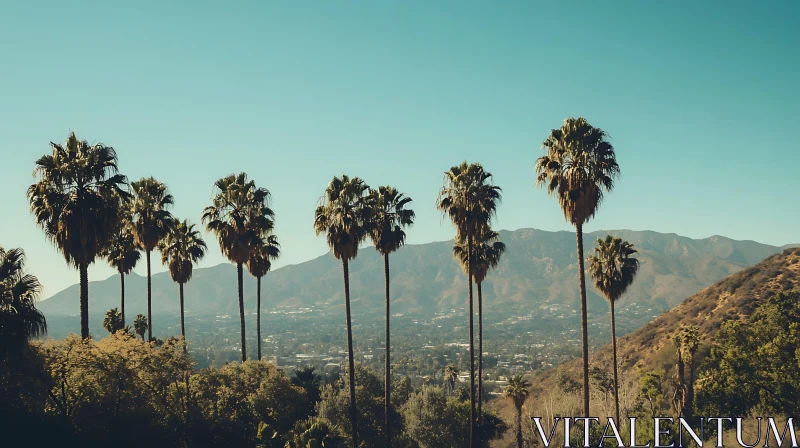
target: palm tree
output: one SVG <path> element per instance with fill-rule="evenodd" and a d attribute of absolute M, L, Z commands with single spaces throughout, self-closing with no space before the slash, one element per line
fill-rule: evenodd
<path fill-rule="evenodd" d="M 29 340 L 43 335 L 48 331 L 45 316 L 35 306 L 35 302 L 41 292 L 41 285 L 35 276 L 25 273 L 25 252 L 20 248 L 6 250 L 0 247 L 0 360 L 8 351 L 17 351 Z"/>
<path fill-rule="evenodd" d="M 691 414 L 693 410 L 694 389 L 695 371 L 694 360 L 699 347 L 700 340 L 699 335 L 699 328 L 696 326 L 689 326 L 682 331 L 682 345 L 686 351 L 686 363 L 689 368 L 689 380 L 687 384 L 686 401 L 687 408 L 686 411 Z"/>
<path fill-rule="evenodd" d="M 308 406 L 308 415 L 314 416 L 316 415 L 315 406 L 321 399 L 321 387 L 322 377 L 315 373 L 315 367 L 307 366 L 306 367 L 295 369 L 295 376 L 291 378 L 292 384 L 302 388 L 306 394 Z"/>
<path fill-rule="evenodd" d="M 673 378 L 674 391 L 671 403 L 677 417 L 683 417 L 686 404 L 686 394 L 687 394 L 685 378 L 685 362 L 683 358 L 684 345 L 684 339 L 681 334 L 675 334 L 673 337 L 673 342 L 675 343 L 677 356 L 676 367 L 676 372 Z"/>
<path fill-rule="evenodd" d="M 458 367 L 456 365 L 450 364 L 444 368 L 444 373 L 443 373 L 445 384 L 449 385 L 451 392 L 455 392 L 455 384 L 458 379 L 459 371 Z"/>
<path fill-rule="evenodd" d="M 352 332 L 349 279 L 349 260 L 356 259 L 359 244 L 367 238 L 370 212 L 365 195 L 369 187 L 363 180 L 357 177 L 350 178 L 346 174 L 339 177 L 334 177 L 326 188 L 325 193 L 315 211 L 314 229 L 317 235 L 326 234 L 327 242 L 335 258 L 342 261 L 343 269 L 349 368 L 350 416 L 352 431 L 352 448 L 358 448 L 356 401 L 355 396 L 355 374 Z"/>
<path fill-rule="evenodd" d="M 582 117 L 577 119 L 570 117 L 565 120 L 561 128 L 553 129 L 543 145 L 547 154 L 536 160 L 537 186 L 547 186 L 548 194 L 556 196 L 567 221 L 576 227 L 580 295 L 582 338 L 584 416 L 589 414 L 589 380 L 586 288 L 585 283 L 583 240 L 583 225 L 596 214 L 605 192 L 609 192 L 613 189 L 614 181 L 620 170 L 615 158 L 614 148 L 607 140 L 607 135 L 603 130 L 593 127 Z"/>
<path fill-rule="evenodd" d="M 159 243 L 167 234 L 174 219 L 167 209 L 174 204 L 174 198 L 168 191 L 166 185 L 150 177 L 131 183 L 134 200 L 132 206 L 132 233 L 139 248 L 145 251 L 147 270 L 147 303 L 148 339 L 152 339 L 151 286 L 151 252 L 157 247 Z"/>
<path fill-rule="evenodd" d="M 594 255 L 589 256 L 589 271 L 597 288 L 608 300 L 610 307 L 613 357 L 614 393 L 616 421 L 620 422 L 618 389 L 617 347 L 615 329 L 615 302 L 622 296 L 633 281 L 638 271 L 639 261 L 632 256 L 637 253 L 632 244 L 619 238 L 615 238 L 608 234 L 605 239 L 598 239 Z"/>
<path fill-rule="evenodd" d="M 31 211 L 34 215 L 37 223 L 44 231 L 46 235 L 62 253 L 67 263 L 78 268 L 80 280 L 81 337 L 89 338 L 88 306 L 88 267 L 108 243 L 117 224 L 119 200 L 130 196 L 123 189 L 127 183 L 126 177 L 118 173 L 117 156 L 113 148 L 100 144 L 90 145 L 85 141 L 78 140 L 74 133 L 70 133 L 64 146 L 51 142 L 52 154 L 46 155 L 37 160 L 34 174 L 38 176 L 38 181 L 29 187 L 27 191 Z"/>
<path fill-rule="evenodd" d="M 174 282 L 179 284 L 180 311 L 181 323 L 181 334 L 185 341 L 184 298 L 184 285 L 192 278 L 193 265 L 198 262 L 204 257 L 207 247 L 199 232 L 194 229 L 194 224 L 189 224 L 187 220 L 171 223 L 165 238 L 159 242 L 158 249 L 160 251 L 162 264 L 166 265 Z"/>
<path fill-rule="evenodd" d="M 273 228 L 274 212 L 269 208 L 270 194 L 267 189 L 256 187 L 255 182 L 247 179 L 246 173 L 230 175 L 215 181 L 215 194 L 212 205 L 204 208 L 202 220 L 208 231 L 216 234 L 223 255 L 237 266 L 238 294 L 240 321 L 242 362 L 246 361 L 246 349 L 243 286 L 243 266 L 249 259 L 254 250 L 263 244 L 264 232 Z"/>
<path fill-rule="evenodd" d="M 392 186 L 381 186 L 376 190 L 370 189 L 368 197 L 368 203 L 371 210 L 371 221 L 369 225 L 369 235 L 376 249 L 384 257 L 385 293 L 385 306 L 386 354 L 385 362 L 384 419 L 384 425 L 386 429 L 386 446 L 391 447 L 391 434 L 389 422 L 389 415 L 391 382 L 390 345 L 390 283 L 389 254 L 399 249 L 405 242 L 406 235 L 403 228 L 412 225 L 415 218 L 415 212 L 405 207 L 413 200 L 398 191 Z"/>
<path fill-rule="evenodd" d="M 280 246 L 275 235 L 267 235 L 251 254 L 247 262 L 248 271 L 257 279 L 257 350 L 258 360 L 262 360 L 261 349 L 261 279 L 271 270 L 271 262 L 279 257 L 280 253 Z"/>
<path fill-rule="evenodd" d="M 477 412 L 480 425 L 482 422 L 482 401 L 483 397 L 482 380 L 482 355 L 483 351 L 482 320 L 482 284 L 489 270 L 496 267 L 506 248 L 505 244 L 499 241 L 499 234 L 488 228 L 484 228 L 479 235 L 476 235 L 475 244 L 472 253 L 473 278 L 477 287 L 478 297 L 478 345 L 478 399 Z M 468 249 L 466 241 L 461 240 L 456 242 L 453 248 L 453 254 L 460 262 L 463 269 L 467 270 L 468 262 Z"/>
<path fill-rule="evenodd" d="M 147 330 L 148 326 L 146 317 L 142 314 L 138 314 L 134 320 L 134 332 L 138 335 L 144 340 L 144 335 Z"/>
<path fill-rule="evenodd" d="M 516 439 L 518 448 L 522 448 L 523 442 L 521 421 L 522 413 L 522 408 L 530 393 L 528 389 L 530 387 L 530 383 L 524 379 L 522 375 L 514 375 L 509 379 L 509 383 L 503 393 L 504 397 L 513 404 L 516 410 Z"/>
<path fill-rule="evenodd" d="M 117 270 L 120 275 L 121 289 L 121 301 L 120 306 L 121 316 L 123 327 L 125 324 L 125 276 L 133 270 L 140 259 L 141 255 L 135 241 L 130 224 L 130 215 L 127 213 L 121 213 L 120 224 L 118 229 L 113 235 L 107 247 L 103 250 L 101 255 L 105 258 L 111 267 Z M 128 208 L 123 208 L 120 210 L 125 210 Z"/>
<path fill-rule="evenodd" d="M 445 172 L 444 183 L 437 200 L 437 208 L 450 218 L 457 230 L 456 240 L 467 240 L 467 252 L 472 253 L 474 239 L 487 225 L 496 212 L 496 208 L 501 197 L 501 189 L 491 184 L 492 175 L 484 170 L 480 164 L 464 162 Z M 474 438 L 476 418 L 475 399 L 474 338 L 474 317 L 471 257 L 467 257 L 467 272 L 469 296 L 468 310 L 469 318 L 470 374 L 470 446 L 475 446 L 476 442 Z"/>
<path fill-rule="evenodd" d="M 339 434 L 338 429 L 332 426 L 325 420 L 314 418 L 305 419 L 297 422 L 292 430 L 288 435 L 285 447 L 290 448 L 336 448 L 344 445 L 344 441 Z"/>
<path fill-rule="evenodd" d="M 103 326 L 109 333 L 113 334 L 120 330 L 124 328 L 124 323 L 123 323 L 120 311 L 116 308 L 112 308 L 107 311 L 104 318 L 103 322 Z"/>

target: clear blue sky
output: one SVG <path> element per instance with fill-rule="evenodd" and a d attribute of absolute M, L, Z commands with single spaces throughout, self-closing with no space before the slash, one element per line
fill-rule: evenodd
<path fill-rule="evenodd" d="M 26 249 L 31 269 L 45 284 L 47 297 L 79 279 L 34 224 L 25 198 L 35 160 L 49 150 L 48 141 L 63 142 L 72 129 L 82 138 L 116 147 L 122 171 L 132 179 L 152 175 L 168 184 L 176 199 L 175 215 L 198 222 L 217 178 L 243 170 L 272 192 L 283 255 L 278 265 L 298 263 L 326 253 L 325 241 L 312 231 L 313 209 L 331 176 L 345 173 L 362 177 L 371 185 L 392 184 L 412 197 L 418 218 L 408 241 L 421 243 L 452 238 L 454 231 L 433 207 L 444 170 L 463 160 L 480 161 L 492 174 L 505 193 L 496 226 L 505 229 L 533 227 L 549 230 L 569 230 L 554 200 L 533 186 L 533 164 L 546 134 L 566 117 L 582 115 L 611 134 L 623 175 L 587 230 L 617 228 L 648 229 L 699 238 L 717 234 L 778 245 L 799 242 L 800 107 L 800 2 L 589 2 L 480 1 L 140 2 L 4 1 L 0 5 L 0 245 Z M 90 281 L 108 277 L 114 273 L 101 262 L 90 268 Z M 201 266 L 225 262 L 210 235 L 210 253 Z"/>

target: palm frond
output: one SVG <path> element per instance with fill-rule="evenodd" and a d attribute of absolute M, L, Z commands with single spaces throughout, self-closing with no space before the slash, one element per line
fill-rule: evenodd
<path fill-rule="evenodd" d="M 593 255 L 588 256 L 589 272 L 598 290 L 611 302 L 616 302 L 626 291 L 633 281 L 638 271 L 639 265 L 639 260 L 633 257 L 637 252 L 632 244 L 619 238 L 608 235 L 603 239 L 598 239 Z"/>
<path fill-rule="evenodd" d="M 147 177 L 131 183 L 131 188 L 134 196 L 131 208 L 131 229 L 135 240 L 140 249 L 147 251 L 155 249 L 161 240 L 167 235 L 174 219 L 171 213 L 167 210 L 174 202 L 172 195 L 168 191 L 167 186 L 152 177 Z"/>
<path fill-rule="evenodd" d="M 161 255 L 162 264 L 167 266 L 173 281 L 183 284 L 191 280 L 194 264 L 200 261 L 206 253 L 207 245 L 193 225 L 186 220 L 173 222 L 168 229 L 166 236 L 160 241 L 157 247 Z"/>
<path fill-rule="evenodd" d="M 254 251 L 263 244 L 274 228 L 274 212 L 269 206 L 271 195 L 267 189 L 257 187 L 253 180 L 248 180 L 246 173 L 240 173 L 236 175 L 233 174 L 220 179 L 215 182 L 215 192 L 211 205 L 204 209 L 202 220 L 208 231 L 216 235 L 222 252 L 229 260 L 235 263 L 246 263 Z"/>
<path fill-rule="evenodd" d="M 407 207 L 413 200 L 398 191 L 392 186 L 382 186 L 377 189 L 370 189 L 366 201 L 370 214 L 371 220 L 367 223 L 369 236 L 378 252 L 385 255 L 395 251 L 405 244 L 406 236 L 404 228 L 412 225 L 415 218 L 415 212 Z"/>
<path fill-rule="evenodd" d="M 92 263 L 109 242 L 118 224 L 118 210 L 123 202 L 129 199 L 126 177 L 118 173 L 116 153 L 113 148 L 100 144 L 90 145 L 85 141 L 78 140 L 72 132 L 63 146 L 51 142 L 52 153 L 43 156 L 37 160 L 33 174 L 39 179 L 27 189 L 31 213 L 48 238 L 62 254 L 67 262 L 76 266 Z"/>
<path fill-rule="evenodd" d="M 556 196 L 567 221 L 575 225 L 581 225 L 593 217 L 602 201 L 605 192 L 610 192 L 614 186 L 614 182 L 620 171 L 616 160 L 613 146 L 607 141 L 608 135 L 601 129 L 592 126 L 582 117 L 576 118 L 568 117 L 560 129 L 553 129 L 542 145 L 547 154 L 537 159 L 535 166 L 537 186 L 546 186 L 548 194 Z"/>
<path fill-rule="evenodd" d="M 366 239 L 369 233 L 372 212 L 368 204 L 367 192 L 369 187 L 361 178 L 343 175 L 339 177 L 334 177 L 329 184 L 315 211 L 314 230 L 317 235 L 325 234 L 328 245 L 337 259 L 352 259 L 356 257 L 359 245 Z"/>
<path fill-rule="evenodd" d="M 37 277 L 25 272 L 25 252 L 20 248 L 6 250 L 0 247 L 0 354 L 12 350 L 19 350 L 28 340 L 44 335 L 47 330 L 46 320 L 43 314 L 36 308 L 35 303 L 42 291 L 42 286 Z"/>

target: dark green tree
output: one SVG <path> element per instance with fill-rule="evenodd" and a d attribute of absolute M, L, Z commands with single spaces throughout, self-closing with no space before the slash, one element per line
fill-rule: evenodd
<path fill-rule="evenodd" d="M 418 446 L 433 448 L 466 447 L 469 443 L 469 416 L 471 411 L 468 396 L 463 400 L 453 396 L 448 396 L 441 387 L 423 386 L 420 390 L 412 394 L 402 408 L 401 412 L 406 426 L 405 432 L 410 439 Z M 483 419 L 484 423 L 479 429 L 480 433 L 476 439 L 481 440 L 478 446 L 488 448 L 493 440 L 501 436 L 507 429 L 506 424 L 494 414 L 484 411 Z M 465 388 L 465 395 L 469 395 L 469 391 Z"/>
<path fill-rule="evenodd" d="M 791 416 L 800 414 L 800 328 L 800 291 L 781 292 L 764 299 L 747 321 L 733 320 L 723 323 L 709 354 L 701 366 L 695 400 L 698 415 L 727 415 L 744 416 L 755 410 L 764 415 L 780 415 Z"/>
<path fill-rule="evenodd" d="M 305 391 L 309 406 L 308 415 L 313 416 L 315 415 L 315 406 L 320 401 L 321 393 L 321 377 L 315 373 L 315 367 L 304 367 L 295 370 L 295 375 L 292 379 L 292 383 L 300 387 Z"/>
<path fill-rule="evenodd" d="M 311 417 L 307 420 L 298 421 L 294 428 L 290 433 L 286 444 L 286 448 L 342 448 L 346 445 L 344 440 L 338 433 L 338 431 L 324 420 Z"/>
<path fill-rule="evenodd" d="M 661 410 L 661 402 L 664 396 L 662 382 L 662 376 L 654 372 L 645 372 L 640 378 L 640 393 L 650 407 L 651 418 L 655 418 Z"/>

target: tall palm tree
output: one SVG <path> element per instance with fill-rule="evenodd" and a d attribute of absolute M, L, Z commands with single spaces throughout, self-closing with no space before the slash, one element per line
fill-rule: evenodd
<path fill-rule="evenodd" d="M 181 334 L 185 341 L 184 296 L 184 284 L 191 280 L 193 269 L 193 265 L 198 262 L 204 257 L 207 247 L 205 242 L 193 224 L 189 224 L 187 220 L 171 223 L 165 238 L 158 243 L 158 249 L 161 254 L 162 264 L 166 265 L 174 282 L 179 284 L 180 311 L 181 325 Z"/>
<path fill-rule="evenodd" d="M 329 246 L 335 258 L 342 261 L 343 270 L 348 348 L 350 404 L 350 417 L 352 429 L 352 448 L 358 448 L 357 415 L 355 395 L 355 374 L 352 332 L 349 280 L 349 261 L 356 258 L 359 244 L 365 240 L 368 234 L 370 219 L 370 212 L 365 195 L 369 187 L 363 180 L 357 177 L 350 178 L 346 174 L 339 177 L 334 177 L 329 184 L 315 211 L 314 227 L 316 235 L 325 234 Z"/>
<path fill-rule="evenodd" d="M 254 181 L 247 178 L 247 174 L 243 172 L 237 175 L 230 175 L 215 181 L 215 194 L 212 205 L 204 208 L 202 220 L 208 231 L 216 234 L 223 255 L 237 266 L 238 294 L 240 321 L 242 362 L 246 361 L 246 348 L 243 285 L 243 267 L 255 249 L 262 245 L 266 230 L 274 227 L 274 213 L 269 207 L 271 195 L 267 189 L 257 187 Z"/>
<path fill-rule="evenodd" d="M 130 183 L 134 199 L 132 205 L 132 219 L 131 228 L 137 246 L 146 253 L 147 277 L 147 303 L 148 339 L 152 339 L 152 323 L 151 302 L 152 297 L 151 284 L 151 252 L 157 247 L 159 243 L 167 234 L 174 220 L 173 216 L 167 209 L 173 205 L 174 199 L 164 184 L 151 177 Z"/>
<path fill-rule="evenodd" d="M 605 192 L 609 192 L 613 189 L 614 181 L 620 170 L 615 158 L 614 148 L 607 140 L 607 135 L 603 130 L 593 127 L 582 117 L 576 119 L 569 116 L 560 129 L 553 129 L 543 145 L 547 154 L 537 159 L 535 167 L 537 173 L 536 186 L 547 186 L 548 194 L 556 196 L 567 221 L 576 227 L 582 334 L 583 380 L 584 415 L 589 415 L 589 392 L 587 312 L 583 242 L 583 225 L 596 214 Z"/>
<path fill-rule="evenodd" d="M 119 200 L 130 195 L 122 189 L 127 186 L 127 178 L 118 173 L 117 156 L 113 148 L 100 144 L 90 145 L 85 141 L 78 140 L 74 133 L 70 133 L 64 146 L 51 142 L 52 154 L 46 155 L 37 160 L 34 174 L 38 176 L 38 181 L 29 187 L 27 193 L 31 210 L 37 223 L 62 254 L 67 262 L 79 269 L 80 283 L 80 293 L 81 335 L 84 339 L 89 337 L 88 309 L 88 267 L 108 243 L 117 224 Z"/>
<path fill-rule="evenodd" d="M 103 250 L 101 255 L 104 257 L 112 268 L 116 269 L 120 276 L 121 288 L 121 295 L 120 310 L 123 327 L 125 324 L 125 276 L 133 270 L 140 259 L 141 255 L 135 241 L 130 223 L 130 217 L 129 213 L 121 213 L 121 215 L 118 229 L 113 235 L 107 247 Z M 122 207 L 120 211 L 127 210 L 127 207 Z"/>
<path fill-rule="evenodd" d="M 20 248 L 6 250 L 0 247 L 0 360 L 8 351 L 18 351 L 26 342 L 47 332 L 47 326 L 45 317 L 35 306 L 35 302 L 41 292 L 41 285 L 36 277 L 25 272 L 25 252 Z"/>
<path fill-rule="evenodd" d="M 472 253 L 473 278 L 477 288 L 478 297 L 478 396 L 477 412 L 480 425 L 482 423 L 482 400 L 483 396 L 482 379 L 482 355 L 483 351 L 482 320 L 482 284 L 489 270 L 496 267 L 506 248 L 505 244 L 499 241 L 499 234 L 485 226 L 476 238 Z M 453 254 L 460 261 L 462 268 L 466 270 L 469 263 L 467 258 L 469 253 L 466 241 L 461 240 L 456 242 L 453 248 Z"/>
<path fill-rule="evenodd" d="M 391 383 L 390 344 L 390 279 L 389 254 L 399 249 L 405 242 L 406 235 L 403 229 L 412 225 L 416 216 L 413 210 L 406 208 L 412 199 L 397 191 L 393 186 L 382 186 L 377 189 L 370 189 L 368 197 L 368 203 L 371 210 L 371 221 L 369 225 L 369 235 L 376 249 L 384 257 L 385 295 L 385 321 L 386 343 L 384 405 L 384 426 L 386 430 L 386 446 L 391 447 L 391 434 L 389 420 L 389 415 Z"/>
<path fill-rule="evenodd" d="M 521 424 L 522 408 L 529 395 L 529 391 L 530 383 L 524 379 L 522 375 L 514 375 L 509 379 L 509 383 L 502 395 L 513 404 L 516 410 L 516 439 L 518 448 L 522 448 L 523 446 L 522 428 Z"/>
<path fill-rule="evenodd" d="M 267 235 L 262 239 L 262 243 L 251 253 L 247 263 L 248 270 L 257 280 L 257 352 L 258 360 L 262 360 L 261 347 L 261 280 L 271 269 L 271 262 L 279 257 L 280 253 L 280 246 L 275 235 Z"/>
<path fill-rule="evenodd" d="M 598 239 L 593 255 L 589 256 L 589 271 L 597 289 L 605 296 L 609 303 L 610 307 L 613 356 L 614 396 L 615 403 L 616 421 L 620 422 L 618 388 L 617 347 L 615 329 L 615 303 L 622 296 L 633 281 L 638 271 L 639 261 L 632 256 L 637 253 L 632 244 L 619 238 L 608 235 L 603 239 Z"/>
<path fill-rule="evenodd" d="M 495 214 L 497 206 L 501 198 L 501 189 L 491 183 L 492 175 L 483 169 L 482 165 L 475 163 L 468 165 L 466 161 L 459 165 L 451 167 L 444 175 L 444 183 L 437 200 L 437 208 L 443 212 L 453 223 L 457 231 L 456 239 L 467 241 L 467 253 L 472 253 L 475 236 L 488 226 L 491 219 Z M 473 268 L 471 264 L 472 257 L 467 257 L 467 273 L 469 296 L 468 310 L 469 318 L 470 388 L 470 447 L 475 446 L 477 442 L 474 437 L 476 420 L 475 397 L 474 338 L 474 316 L 472 278 Z"/>

